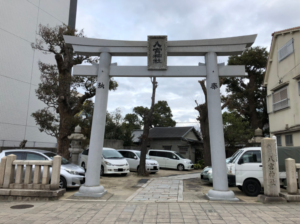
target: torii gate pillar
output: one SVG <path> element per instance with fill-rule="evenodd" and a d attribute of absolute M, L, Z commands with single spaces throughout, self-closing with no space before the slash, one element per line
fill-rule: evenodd
<path fill-rule="evenodd" d="M 92 125 L 90 147 L 88 159 L 86 178 L 86 183 L 80 187 L 79 191 L 75 193 L 75 196 L 96 197 L 101 197 L 107 192 L 102 185 L 99 185 L 100 173 L 104 140 L 106 117 L 107 103 L 108 99 L 109 83 L 110 82 L 109 73 L 111 61 L 111 55 L 105 51 L 100 54 L 100 63 L 98 69 L 98 75 L 97 79 L 98 85 L 96 89 L 95 104 L 94 108 Z"/>
<path fill-rule="evenodd" d="M 226 158 L 225 151 L 225 145 L 224 138 L 222 114 L 221 109 L 221 104 L 219 82 L 219 72 L 217 60 L 217 54 L 213 52 L 208 52 L 205 56 L 206 67 L 207 75 L 207 101 L 209 124 L 209 128 L 211 151 L 211 158 L 213 174 L 213 190 L 209 190 L 208 194 L 206 196 L 211 200 L 238 200 L 232 191 L 228 191 L 228 187 L 227 170 L 226 162 L 224 158 Z"/>

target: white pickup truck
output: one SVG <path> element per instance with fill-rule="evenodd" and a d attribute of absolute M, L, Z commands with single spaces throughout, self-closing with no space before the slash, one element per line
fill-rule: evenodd
<path fill-rule="evenodd" d="M 239 149 L 231 159 L 227 165 L 228 171 L 228 182 L 230 186 L 236 186 L 248 196 L 257 196 L 262 190 L 264 186 L 263 179 L 263 175 L 261 153 L 261 147 L 250 147 L 246 148 Z M 296 160 L 296 163 L 300 158 L 299 149 L 292 149 L 295 147 L 287 147 L 282 149 L 278 150 L 279 169 L 279 173 L 280 185 L 283 187 L 286 176 L 284 162 L 285 158 L 292 158 Z"/>

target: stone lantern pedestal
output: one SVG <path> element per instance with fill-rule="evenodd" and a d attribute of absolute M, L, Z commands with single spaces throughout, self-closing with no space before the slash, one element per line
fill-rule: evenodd
<path fill-rule="evenodd" d="M 251 139 L 247 141 L 251 144 L 252 144 L 253 147 L 257 147 L 261 146 L 261 142 L 263 138 L 263 134 L 261 129 L 259 128 L 258 127 L 255 131 L 254 137 Z"/>
<path fill-rule="evenodd" d="M 81 128 L 78 124 L 75 129 L 75 133 L 73 133 L 67 138 L 71 140 L 71 148 L 69 148 L 69 151 L 71 155 L 71 162 L 75 164 L 78 164 L 78 158 L 79 154 L 83 151 L 82 144 L 82 140 L 84 140 L 87 138 L 82 134 L 81 133 Z"/>

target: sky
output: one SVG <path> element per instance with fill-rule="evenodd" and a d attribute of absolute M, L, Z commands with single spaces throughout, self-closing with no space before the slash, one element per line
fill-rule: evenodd
<path fill-rule="evenodd" d="M 257 34 L 257 38 L 253 46 L 266 47 L 269 52 L 271 41 L 271 36 L 273 32 L 300 26 L 300 0 L 215 0 L 204 1 L 199 0 L 94 0 L 78 0 L 76 28 L 83 29 L 86 36 L 92 38 L 119 40 L 128 40 L 147 41 L 147 35 L 167 35 L 169 40 L 186 40 L 219 38 Z M 198 81 L 204 78 L 183 78 L 157 78 L 158 84 L 156 95 L 156 101 L 163 100 L 167 101 L 173 113 L 173 119 L 177 122 L 177 126 L 194 126 L 199 130 L 199 123 L 197 122 L 198 112 L 194 109 L 196 105 L 195 100 L 200 104 L 204 102 L 204 96 Z M 132 109 L 137 106 L 149 107 L 151 103 L 152 86 L 149 78 L 113 78 L 119 85 L 118 90 L 109 92 L 108 106 L 107 110 L 112 113 L 117 107 L 121 109 L 123 117 L 128 113 L 132 113 Z M 116 62 L 121 66 L 130 65 L 147 66 L 147 57 L 112 57 L 112 63 Z M 200 62 L 204 63 L 204 57 L 168 57 L 168 65 L 191 65 L 196 66 Z M 218 57 L 218 62 L 227 62 L 227 57 Z M 225 94 L 225 87 L 221 87 L 221 92 Z"/>

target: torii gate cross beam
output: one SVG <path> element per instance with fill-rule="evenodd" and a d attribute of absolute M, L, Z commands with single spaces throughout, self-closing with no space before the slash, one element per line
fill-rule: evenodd
<path fill-rule="evenodd" d="M 241 54 L 245 49 L 253 44 L 257 35 L 244 36 L 225 38 L 200 40 L 178 41 L 167 41 L 168 46 L 165 45 L 165 64 L 167 56 L 205 56 L 205 65 L 193 66 L 168 66 L 163 67 L 159 70 L 152 70 L 149 66 L 123 66 L 111 65 L 111 56 L 149 56 L 149 36 L 148 41 L 125 41 L 85 38 L 81 38 L 70 36 L 64 36 L 65 42 L 71 45 L 76 53 L 84 55 L 95 56 L 100 56 L 100 63 L 96 65 L 92 65 L 86 66 L 80 65 L 73 67 L 73 75 L 86 76 L 97 76 L 97 85 L 94 109 L 86 177 L 86 181 L 75 195 L 77 196 L 96 197 L 101 197 L 107 192 L 100 184 L 100 174 L 106 117 L 109 83 L 110 77 L 206 77 L 207 81 L 207 100 L 209 120 L 209 127 L 210 137 L 212 166 L 213 170 L 213 189 L 208 192 L 207 197 L 211 200 L 238 200 L 235 196 L 233 192 L 228 190 L 227 169 L 225 161 L 225 148 L 222 117 L 221 106 L 219 83 L 219 77 L 232 77 L 245 76 L 245 66 L 218 66 L 217 60 L 217 56 L 225 56 Z M 155 59 L 154 63 L 161 60 L 159 57 L 159 60 Z M 156 53 L 155 58 L 161 55 Z"/>

